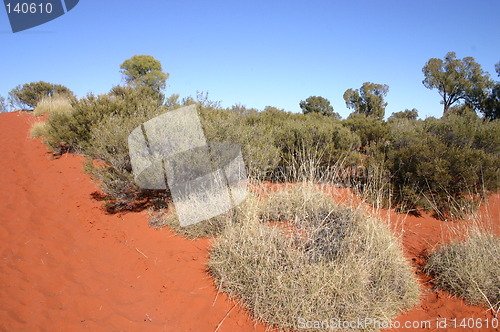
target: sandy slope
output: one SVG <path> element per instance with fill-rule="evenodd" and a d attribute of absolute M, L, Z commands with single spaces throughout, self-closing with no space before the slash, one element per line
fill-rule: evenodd
<path fill-rule="evenodd" d="M 0 331 L 78 331 L 82 330 L 101 331 L 214 331 L 234 305 L 222 294 L 217 295 L 212 281 L 204 271 L 209 240 L 189 241 L 173 235 L 168 229 L 157 231 L 147 227 L 147 216 L 145 212 L 119 215 L 106 215 L 101 208 L 101 204 L 89 196 L 97 189 L 83 173 L 80 157 L 68 155 L 54 160 L 40 141 L 29 139 L 27 131 L 34 118 L 27 114 L 11 113 L 0 115 L 0 258 Z M 264 331 L 263 326 L 255 326 L 246 313 L 235 307 L 223 322 L 219 331 Z"/>
<path fill-rule="evenodd" d="M 204 270 L 208 255 L 209 240 L 188 241 L 165 229 L 158 231 L 148 228 L 146 212 L 108 215 L 101 208 L 101 203 L 92 199 L 91 194 L 97 190 L 87 175 L 82 174 L 81 158 L 69 154 L 54 160 L 39 140 L 29 139 L 27 132 L 34 119 L 29 114 L 11 113 L 0 115 L 0 246 L 2 263 L 0 267 L 0 331 L 84 331 L 213 331 L 220 325 L 219 331 L 265 331 L 264 325 L 255 325 L 247 314 L 221 294 L 217 295 L 212 281 Z M 422 304 L 415 309 L 398 317 L 399 322 L 430 320 L 434 331 L 436 318 L 493 318 L 483 307 L 469 306 L 443 292 L 433 292 L 424 275 L 422 279 L 425 294 Z M 419 218 L 410 216 L 396 224 L 405 229 L 403 241 L 407 255 L 417 269 L 424 250 L 447 237 L 442 223 L 428 216 Z M 498 222 L 500 197 L 496 194 L 488 207 L 490 219 Z M 392 223 L 401 217 L 390 213 Z"/>

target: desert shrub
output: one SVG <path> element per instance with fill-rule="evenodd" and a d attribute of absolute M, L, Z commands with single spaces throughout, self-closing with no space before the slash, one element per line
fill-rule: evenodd
<path fill-rule="evenodd" d="M 364 150 L 368 146 L 385 140 L 387 137 L 387 127 L 384 121 L 372 116 L 367 116 L 364 114 L 355 113 L 351 113 L 347 119 L 343 120 L 343 125 L 348 128 L 359 136 L 361 140 L 361 146 Z"/>
<path fill-rule="evenodd" d="M 282 329 L 298 330 L 302 321 L 329 321 L 332 317 L 342 321 L 355 321 L 360 318 L 369 317 L 383 321 L 391 320 L 402 310 L 408 310 L 418 302 L 419 289 L 410 267 L 404 258 L 399 243 L 386 225 L 357 211 L 331 204 L 329 208 L 317 208 L 315 213 L 302 218 L 305 206 L 313 207 L 309 202 L 292 199 L 292 206 L 287 203 L 288 199 L 272 198 L 281 204 L 273 204 L 273 214 L 290 217 L 289 222 L 293 224 L 288 230 L 283 227 L 266 225 L 260 217 L 226 228 L 214 244 L 210 254 L 209 270 L 221 290 L 241 301 L 242 305 L 250 310 L 256 319 Z M 292 193 L 291 197 L 300 197 L 312 200 L 314 195 L 323 196 L 309 188 L 304 194 Z M 293 215 L 294 206 L 297 206 L 297 216 Z"/>
<path fill-rule="evenodd" d="M 55 84 L 42 81 L 27 83 L 23 85 L 19 85 L 9 92 L 9 98 L 11 105 L 20 109 L 33 110 L 40 101 L 45 97 L 49 97 L 57 94 L 66 96 L 68 98 L 74 98 L 73 92 L 63 85 Z"/>
<path fill-rule="evenodd" d="M 314 114 L 305 115 L 288 113 L 273 107 L 267 107 L 263 112 L 245 112 L 240 109 L 207 109 L 201 106 L 199 110 L 206 136 L 208 141 L 224 141 L 233 143 L 241 146 L 245 163 L 252 178 L 260 180 L 279 180 L 318 177 L 319 170 L 323 167 L 331 166 L 347 156 L 354 158 L 355 151 L 359 146 L 359 138 L 333 118 Z M 311 170 L 315 171 L 313 175 L 310 174 Z"/>
<path fill-rule="evenodd" d="M 429 257 L 425 267 L 425 271 L 433 276 L 433 281 L 436 287 L 448 291 L 454 295 L 463 297 L 469 304 L 484 305 L 495 310 L 500 310 L 500 263 L 497 261 L 500 256 L 500 238 L 496 237 L 494 234 L 476 229 L 471 229 L 468 233 L 465 240 L 456 240 L 449 244 L 444 245 L 436 249 Z"/>
<path fill-rule="evenodd" d="M 116 209 L 129 208 L 143 198 L 162 197 L 168 196 L 165 191 L 141 190 L 135 182 L 129 155 L 128 136 L 133 129 L 145 122 L 165 112 L 164 108 L 158 106 L 155 99 L 142 99 L 136 100 L 132 98 L 141 98 L 132 91 L 132 95 L 125 98 L 116 97 L 109 103 L 104 104 L 109 108 L 116 107 L 111 113 L 108 108 L 106 116 L 91 125 L 87 141 L 78 143 L 82 147 L 85 154 L 90 160 L 97 160 L 101 162 L 87 162 L 86 171 L 97 181 L 103 191 L 108 197 L 108 206 Z M 129 109 L 122 109 L 127 105 Z"/>
<path fill-rule="evenodd" d="M 374 167 L 386 172 L 384 186 L 389 183 L 388 189 L 391 195 L 392 203 L 405 211 L 421 208 L 433 210 L 438 218 L 463 218 L 477 207 L 482 199 L 499 188 L 500 164 L 499 138 L 500 122 L 492 121 L 485 121 L 470 113 L 460 114 L 451 112 L 441 119 L 429 118 L 423 121 L 400 118 L 392 119 L 388 124 L 388 133 L 387 140 L 376 144 L 367 149 L 369 157 L 366 163 L 369 175 Z M 371 179 L 364 179 L 364 186 L 372 184 Z"/>
<path fill-rule="evenodd" d="M 280 151 L 281 157 L 277 172 L 273 175 L 281 180 L 285 179 L 294 181 L 307 179 L 310 180 L 318 180 L 321 176 L 324 169 L 335 164 L 340 160 L 355 153 L 360 144 L 359 137 L 351 132 L 340 124 L 340 122 L 330 118 L 326 118 L 318 114 L 306 114 L 308 115 L 295 114 L 281 124 L 276 131 L 274 142 Z"/>
<path fill-rule="evenodd" d="M 266 178 L 269 174 L 276 166 L 279 160 L 279 151 L 277 147 L 273 145 L 273 136 L 274 130 L 264 123 L 252 120 L 257 116 L 243 114 L 234 110 L 212 109 L 200 106 L 199 113 L 207 140 L 211 142 L 226 142 L 235 144 L 241 147 L 242 153 L 247 170 L 250 177 L 259 179 Z"/>
<path fill-rule="evenodd" d="M 169 196 L 163 191 L 151 191 L 141 190 L 136 184 L 133 177 L 128 148 L 128 136 L 132 130 L 144 122 L 166 111 L 159 103 L 157 99 L 147 94 L 142 94 L 142 88 L 120 87 L 114 87 L 109 93 L 96 96 L 90 93 L 87 97 L 71 101 L 72 111 L 56 111 L 51 113 L 46 123 L 46 129 L 45 142 L 57 153 L 68 151 L 75 151 L 86 156 L 89 161 L 85 166 L 86 171 L 96 180 L 106 196 L 108 207 L 114 209 L 130 208 L 143 199 L 152 197 Z"/>
<path fill-rule="evenodd" d="M 67 96 L 61 95 L 55 95 L 51 96 L 43 97 L 38 103 L 35 108 L 33 114 L 36 116 L 40 116 L 44 114 L 63 113 L 70 113 L 73 111 L 72 102 Z"/>
<path fill-rule="evenodd" d="M 112 89 L 108 94 L 103 94 L 96 96 L 90 93 L 86 97 L 72 102 L 73 112 L 52 114 L 48 120 L 49 132 L 47 142 L 54 149 L 58 149 L 75 150 L 84 153 L 92 144 L 92 131 L 95 126 L 102 126 L 103 120 L 110 116 L 120 117 L 125 119 L 139 114 L 139 118 L 143 113 L 143 108 L 151 109 L 151 107 L 155 109 L 159 108 L 158 101 L 143 95 L 140 88 L 123 87 L 117 86 Z"/>
<path fill-rule="evenodd" d="M 47 134 L 47 126 L 45 122 L 41 121 L 34 122 L 30 130 L 30 136 L 33 138 L 45 137 Z"/>

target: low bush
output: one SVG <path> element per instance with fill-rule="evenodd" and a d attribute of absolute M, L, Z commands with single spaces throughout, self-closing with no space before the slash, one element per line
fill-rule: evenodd
<path fill-rule="evenodd" d="M 52 112 L 46 123 L 46 141 L 56 154 L 68 151 L 74 151 L 85 155 L 88 159 L 85 169 L 97 181 L 107 198 L 107 206 L 112 209 L 126 209 L 131 208 L 144 199 L 157 196 L 165 196 L 166 193 L 142 190 L 136 185 L 132 172 L 127 141 L 130 132 L 144 122 L 167 111 L 164 107 L 160 106 L 157 99 L 144 96 L 139 88 L 121 87 L 114 87 L 110 93 L 97 96 L 90 94 L 86 97 L 71 103 L 72 111 L 58 112 Z"/>
<path fill-rule="evenodd" d="M 53 96 L 58 94 L 63 95 L 68 98 L 74 98 L 73 92 L 63 85 L 50 83 L 42 81 L 23 84 L 25 85 L 19 85 L 9 92 L 9 100 L 12 106 L 24 110 L 33 110 L 36 106 L 43 98 Z"/>
<path fill-rule="evenodd" d="M 489 232 L 474 229 L 469 231 L 464 240 L 456 240 L 449 244 L 441 246 L 431 253 L 425 267 L 425 271 L 433 276 L 433 281 L 436 287 L 448 291 L 452 294 L 464 298 L 469 304 L 481 305 L 486 306 L 496 311 L 500 310 L 500 264 L 498 260 L 500 256 L 500 238 Z"/>
<path fill-rule="evenodd" d="M 429 209 L 434 211 L 436 216 L 441 219 L 454 218 L 464 218 L 478 207 L 480 202 L 490 193 L 500 189 L 500 121 L 485 121 L 472 114 L 457 114 L 451 113 L 441 119 L 428 118 L 424 121 L 400 118 L 394 118 L 388 124 L 388 139 L 372 146 L 367 150 L 368 158 L 366 162 L 367 174 L 371 174 L 371 168 L 383 169 L 386 175 L 382 185 L 389 184 L 388 190 L 393 204 L 403 210 Z M 361 179 L 364 186 L 368 186 L 373 183 L 372 179 Z"/>
<path fill-rule="evenodd" d="M 268 106 L 263 112 L 246 112 L 240 108 L 236 110 L 206 110 L 201 106 L 200 114 L 207 139 L 211 141 L 227 141 L 241 146 L 246 166 L 251 177 L 258 180 L 284 180 L 297 181 L 306 179 L 317 180 L 322 177 L 321 170 L 327 167 L 335 165 L 340 161 L 350 160 L 356 160 L 357 150 L 360 144 L 359 137 L 343 126 L 338 120 L 318 114 L 294 114 Z"/>
<path fill-rule="evenodd" d="M 214 244 L 210 254 L 209 270 L 221 290 L 241 301 L 243 306 L 249 309 L 257 320 L 265 322 L 277 328 L 298 330 L 302 321 L 329 321 L 332 317 L 342 321 L 355 321 L 359 318 L 369 317 L 383 321 L 390 320 L 403 310 L 409 309 L 418 302 L 419 289 L 410 267 L 404 258 L 399 243 L 386 225 L 355 210 L 325 203 L 316 209 L 312 203 L 315 197 L 324 196 L 307 187 L 304 192 L 277 193 L 256 218 L 250 218 L 245 222 L 226 228 Z M 289 227 L 271 226 L 266 223 L 277 218 L 288 222 Z"/>

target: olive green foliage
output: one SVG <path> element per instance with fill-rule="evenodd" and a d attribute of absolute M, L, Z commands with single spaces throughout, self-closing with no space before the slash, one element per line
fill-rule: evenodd
<path fill-rule="evenodd" d="M 145 99 L 138 95 L 127 96 L 126 103 L 131 107 L 130 112 L 119 113 L 121 104 L 124 100 L 116 100 L 118 113 L 110 113 L 92 127 L 89 134 L 90 141 L 84 150 L 89 159 L 102 161 L 98 163 L 93 162 L 87 164 L 87 170 L 93 178 L 97 180 L 104 193 L 108 196 L 109 206 L 115 209 L 131 208 L 142 198 L 154 199 L 160 197 L 166 197 L 167 192 L 144 190 L 137 187 L 133 176 L 128 147 L 128 136 L 133 129 L 145 122 L 165 112 L 165 108 L 157 106 L 156 99 Z M 131 105 L 132 101 L 136 105 Z"/>
<path fill-rule="evenodd" d="M 405 119 L 416 120 L 418 117 L 418 110 L 414 108 L 412 110 L 406 109 L 403 111 L 392 113 L 392 114 L 388 119 L 389 121 L 395 119 Z"/>
<path fill-rule="evenodd" d="M 164 73 L 160 62 L 153 57 L 148 55 L 134 55 L 133 57 L 123 62 L 120 66 L 121 71 L 124 76 L 125 81 L 129 86 L 136 87 L 146 87 L 150 89 L 150 93 L 158 98 L 162 102 L 164 97 L 162 93 L 166 86 L 166 81 L 169 75 L 168 73 Z M 148 92 L 146 88 L 143 92 Z"/>
<path fill-rule="evenodd" d="M 294 177 L 311 176 L 310 172 L 312 168 L 318 170 L 322 167 L 335 164 L 339 159 L 350 157 L 354 158 L 355 151 L 360 145 L 359 137 L 353 134 L 338 121 L 331 117 L 325 117 L 316 113 L 306 114 L 293 114 L 271 107 L 266 107 L 264 111 L 248 110 L 240 105 L 229 109 L 213 109 L 200 106 L 199 111 L 208 141 L 231 142 L 241 146 L 245 163 L 251 177 L 258 179 L 280 179 Z M 296 173 L 291 174 L 291 170 Z"/>
<path fill-rule="evenodd" d="M 378 119 L 383 119 L 385 114 L 385 108 L 388 104 L 383 100 L 390 88 L 386 85 L 365 82 L 360 89 L 350 89 L 346 90 L 343 96 L 347 107 L 351 109 L 354 109 L 355 113 L 364 114 L 364 115 L 374 117 Z"/>
<path fill-rule="evenodd" d="M 4 97 L 2 96 L 0 96 L 0 113 L 4 113 L 8 111 L 7 105 Z"/>
<path fill-rule="evenodd" d="M 67 150 L 76 151 L 88 157 L 89 161 L 96 160 L 100 162 L 89 162 L 86 169 L 99 183 L 103 191 L 111 201 L 114 208 L 129 208 L 138 198 L 146 196 L 146 192 L 139 190 L 134 181 L 128 151 L 127 137 L 133 129 L 142 123 L 166 111 L 164 107 L 158 105 L 158 101 L 152 97 L 141 93 L 141 89 L 117 86 L 113 88 L 110 93 L 97 96 L 91 94 L 73 103 L 73 111 L 69 113 L 52 113 L 47 121 L 48 127 L 46 141 L 55 151 L 60 152 Z"/>
<path fill-rule="evenodd" d="M 384 121 L 372 116 L 367 116 L 364 114 L 355 113 L 351 113 L 347 119 L 343 121 L 343 125 L 359 136 L 361 140 L 361 147 L 365 150 L 367 146 L 373 145 L 386 139 L 387 135 L 387 125 Z"/>
<path fill-rule="evenodd" d="M 477 109 L 481 109 L 481 104 L 485 97 L 492 83 L 487 73 L 482 70 L 480 65 L 471 57 L 466 57 L 462 59 L 456 59 L 456 52 L 448 52 L 444 59 L 432 58 L 426 63 L 422 70 L 425 77 L 422 83 L 429 89 L 437 89 L 442 98 L 442 102 L 445 114 L 453 104 L 461 101 L 466 103 Z"/>
<path fill-rule="evenodd" d="M 303 113 L 304 114 L 313 113 L 317 113 L 328 116 L 331 116 L 340 121 L 340 115 L 337 113 L 335 113 L 333 108 L 331 105 L 329 100 L 320 96 L 311 96 L 304 101 L 300 101 L 299 105 Z"/>
<path fill-rule="evenodd" d="M 482 107 L 481 111 L 487 119 L 500 119 L 500 82 L 495 82 L 492 86 L 491 90 L 487 97 L 483 101 Z M 498 76 L 500 76 L 500 61 L 494 66 Z"/>
<path fill-rule="evenodd" d="M 474 111 L 468 112 L 450 112 L 441 119 L 429 118 L 425 120 L 395 119 L 388 124 L 388 136 L 386 142 L 377 145 L 369 151 L 371 159 L 383 164 L 389 171 L 394 203 L 407 209 L 422 207 L 434 210 L 437 216 L 441 218 L 456 217 L 461 218 L 474 209 L 486 194 L 498 190 L 500 182 L 500 121 L 485 121 L 479 118 Z"/>
<path fill-rule="evenodd" d="M 19 109 L 29 110 L 33 110 L 40 101 L 45 97 L 49 97 L 58 94 L 74 100 L 74 93 L 66 87 L 58 84 L 54 84 L 42 81 L 39 81 L 17 86 L 9 92 L 9 100 L 11 105 Z"/>
<path fill-rule="evenodd" d="M 88 157 L 87 171 L 100 183 L 112 206 L 129 208 L 142 199 L 164 200 L 169 194 L 140 190 L 134 183 L 128 154 L 127 137 L 131 130 L 142 123 L 164 112 L 196 103 L 207 141 L 232 143 L 240 147 L 250 178 L 257 180 L 290 181 L 327 181 L 355 186 L 367 193 L 385 193 L 383 200 L 391 201 L 402 209 L 430 208 L 441 218 L 460 217 L 477 206 L 478 201 L 499 187 L 500 149 L 500 120 L 487 121 L 478 117 L 470 104 L 451 105 L 443 119 L 418 120 L 418 113 L 416 109 L 394 113 L 387 122 L 383 120 L 386 104 L 383 99 L 388 90 L 388 86 L 364 82 L 360 90 L 348 90 L 345 95 L 346 103 L 356 110 L 347 119 L 340 121 L 336 116 L 326 116 L 333 110 L 325 98 L 311 97 L 301 103 L 305 114 L 292 113 L 270 106 L 261 111 L 240 105 L 222 109 L 220 102 L 209 100 L 208 94 L 199 92 L 196 96 L 183 98 L 176 94 L 166 98 L 159 98 L 168 74 L 162 73 L 160 63 L 151 56 L 134 56 L 120 66 L 128 86 L 115 86 L 109 93 L 96 96 L 92 94 L 80 99 L 70 98 L 66 100 L 63 112 L 49 112 L 47 123 L 34 129 L 33 136 L 43 136 L 45 142 L 57 153 L 76 151 Z M 40 94 L 46 98 L 59 88 L 47 83 L 54 89 Z M 39 83 L 33 83 L 24 89 L 39 87 Z M 362 167 L 363 174 L 356 173 Z"/>

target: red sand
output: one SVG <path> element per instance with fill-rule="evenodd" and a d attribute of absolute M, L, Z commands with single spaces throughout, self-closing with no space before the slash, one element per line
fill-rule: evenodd
<path fill-rule="evenodd" d="M 40 141 L 28 138 L 29 127 L 35 120 L 30 114 L 8 113 L 0 115 L 0 185 L 2 189 L 0 195 L 0 236 L 2 255 L 0 297 L 0 331 L 34 330 L 71 331 L 89 330 L 96 331 L 215 331 L 219 326 L 219 331 L 265 331 L 265 326 L 253 322 L 247 313 L 221 293 L 217 294 L 213 281 L 205 271 L 209 245 L 209 240 L 188 241 L 165 229 L 158 231 L 147 227 L 147 212 L 108 215 L 103 211 L 101 202 L 95 201 L 90 195 L 98 189 L 82 171 L 81 157 L 66 155 L 54 160 Z M 391 212 L 390 221 L 402 230 L 406 256 L 412 261 L 421 280 L 425 294 L 419 307 L 398 317 L 398 321 L 403 325 L 405 321 L 431 321 L 430 330 L 436 329 L 436 319 L 471 318 L 493 319 L 492 313 L 483 307 L 470 306 L 444 292 L 435 292 L 419 271 L 423 253 L 435 244 L 449 239 L 446 232 L 442 232 L 446 224 L 428 216 L 403 218 Z M 500 195 L 496 194 L 486 209 L 498 230 Z M 346 198 L 346 191 L 339 190 L 337 196 Z M 454 332 L 462 329 L 447 329 Z"/>
<path fill-rule="evenodd" d="M 90 195 L 98 189 L 82 171 L 81 157 L 66 155 L 54 160 L 40 141 L 28 138 L 28 129 L 35 119 L 29 114 L 8 113 L 0 115 L 0 189 L 0 239 L 1 243 L 0 330 L 5 331 L 194 331 L 214 331 L 222 320 L 219 331 L 265 331 L 263 324 L 255 326 L 250 317 L 223 294 L 218 295 L 212 280 L 205 271 L 209 244 L 208 240 L 188 241 L 165 229 L 158 231 L 148 227 L 146 212 L 109 215 L 102 210 L 102 203 L 92 199 Z"/>

